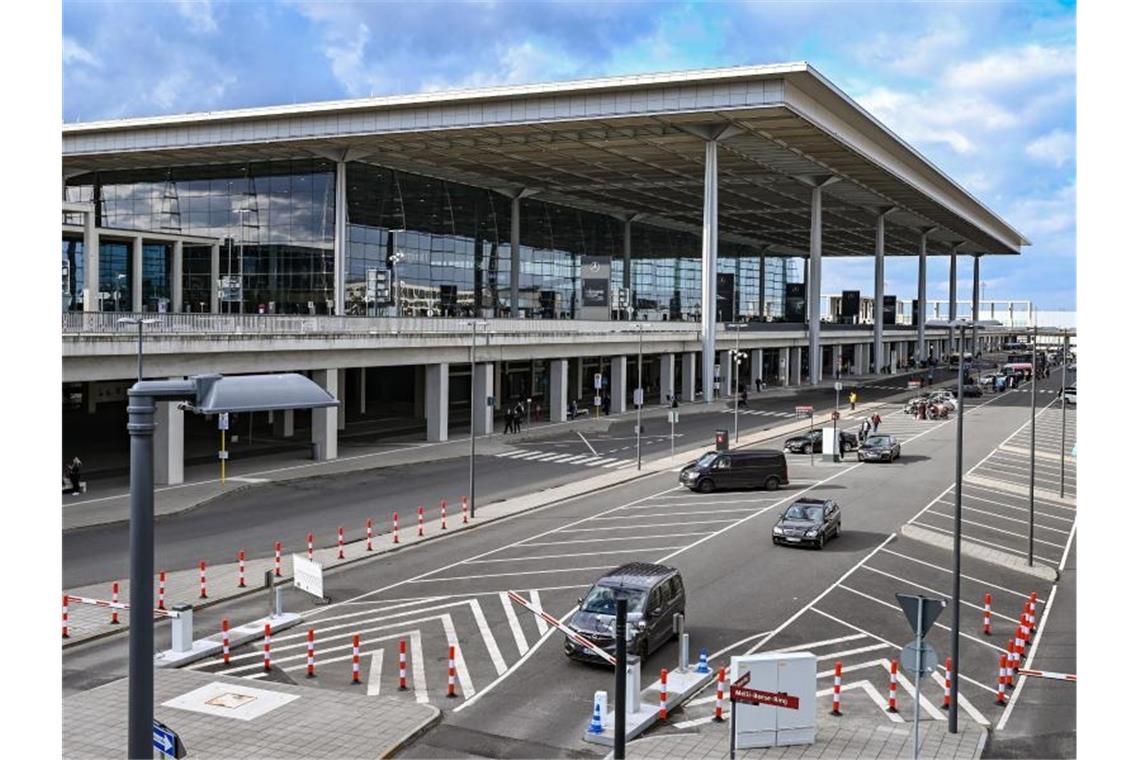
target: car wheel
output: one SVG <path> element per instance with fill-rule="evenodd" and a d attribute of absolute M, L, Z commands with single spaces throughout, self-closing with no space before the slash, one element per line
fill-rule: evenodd
<path fill-rule="evenodd" d="M 711 493 L 713 490 L 713 483 L 710 479 L 706 478 L 700 480 L 697 485 L 697 490 L 703 493 Z"/>
<path fill-rule="evenodd" d="M 836 526 L 835 530 L 834 537 L 838 538 L 841 532 L 841 523 L 837 523 Z"/>
<path fill-rule="evenodd" d="M 825 540 L 825 534 L 822 534 L 817 541 L 815 547 L 817 550 L 821 550 L 824 548 Z"/>
<path fill-rule="evenodd" d="M 780 481 L 778 477 L 774 476 L 770 476 L 767 480 L 765 484 L 766 490 L 771 491 L 778 490 L 780 485 Z"/>

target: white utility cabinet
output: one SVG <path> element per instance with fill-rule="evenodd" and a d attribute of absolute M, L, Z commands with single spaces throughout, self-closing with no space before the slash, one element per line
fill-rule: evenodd
<path fill-rule="evenodd" d="M 784 695 L 798 700 L 798 705 L 792 707 L 769 704 L 754 705 L 741 702 L 736 704 L 735 723 L 732 728 L 736 736 L 736 747 L 740 749 L 807 744 L 814 744 L 816 735 L 816 656 L 810 652 L 770 653 L 731 657 L 731 682 L 736 682 L 745 672 L 752 673 L 747 688 L 776 695 Z"/>

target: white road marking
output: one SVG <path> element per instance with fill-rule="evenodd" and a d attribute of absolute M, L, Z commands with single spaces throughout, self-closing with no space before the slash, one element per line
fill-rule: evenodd
<path fill-rule="evenodd" d="M 612 566 L 592 566 L 588 567 L 526 571 L 502 573 L 481 574 L 462 576 L 450 576 L 435 578 L 419 578 L 405 581 L 409 583 L 450 582 L 501 577 L 507 577 L 527 575 L 538 575 L 550 573 L 559 573 L 604 570 L 612 569 Z"/>
<path fill-rule="evenodd" d="M 842 584 L 837 587 L 892 609 L 897 609 L 897 605 L 891 604 L 875 597 Z M 959 635 L 966 638 L 988 647 L 1000 653 L 1007 651 L 1002 647 L 978 638 L 959 630 Z M 935 622 L 934 625 L 947 631 L 951 631 L 951 628 L 941 623 Z"/>
<path fill-rule="evenodd" d="M 598 453 L 581 432 L 577 432 L 578 436 L 580 437 L 582 441 L 591 451 L 595 457 L 598 456 Z"/>
<path fill-rule="evenodd" d="M 1024 669 L 1031 669 L 1038 645 L 1043 636 L 1057 587 L 1055 583 L 1050 590 L 1049 596 L 1046 601 L 1045 610 L 1036 634 L 1032 642 L 1024 664 Z M 1018 678 L 1010 699 L 1004 710 L 996 728 L 999 732 L 1005 727 L 1023 687 L 1027 680 L 1026 678 Z"/>
<path fill-rule="evenodd" d="M 669 512 L 661 514 L 637 514 L 619 515 L 594 518 L 597 521 L 624 520 L 637 520 L 663 518 L 669 518 L 700 515 L 734 513 L 755 511 L 755 508 L 731 508 L 727 509 L 680 512 Z"/>
<path fill-rule="evenodd" d="M 984 509 L 964 506 L 968 504 L 983 502 L 993 504 L 1007 510 L 1014 510 L 1021 512 L 1028 513 L 1029 509 L 1025 507 L 1006 505 L 964 494 L 963 501 L 963 508 L 987 514 L 999 519 L 1011 520 L 1023 523 L 1027 521 L 1000 514 L 1000 510 Z M 1043 506 L 1053 506 L 1037 503 L 1035 510 L 1036 518 L 1044 518 L 1062 522 L 1069 526 L 1075 519 L 1071 516 L 1061 516 L 1049 514 L 1042 509 Z M 950 506 L 954 506 L 955 502 L 949 499 L 941 498 L 940 503 Z M 1068 533 L 1064 529 L 1062 533 Z"/>
<path fill-rule="evenodd" d="M 863 570 L 875 573 L 892 579 L 899 582 L 930 593 L 950 599 L 949 595 L 935 589 L 917 583 L 912 580 L 897 576 L 867 565 L 864 565 Z M 1013 623 L 1018 623 L 1018 620 L 992 610 L 991 613 L 994 617 L 1001 618 Z M 961 604 L 979 611 L 984 611 L 984 606 L 975 604 L 962 599 Z"/>
<path fill-rule="evenodd" d="M 969 535 L 968 540 L 971 542 L 988 546 L 1001 550 L 1008 553 L 1016 553 L 1020 551 L 1019 549 L 1013 549 L 1010 547 L 1002 544 L 989 541 Z M 953 535 L 953 531 L 925 523 L 914 521 L 914 525 L 947 535 Z M 1038 539 L 1035 543 L 1041 542 Z"/>
<path fill-rule="evenodd" d="M 780 653 L 795 652 L 802 651 L 816 647 L 828 646 L 834 644 L 866 638 L 865 634 L 855 634 L 847 636 L 823 640 L 772 650 L 772 652 Z"/>
<path fill-rule="evenodd" d="M 890 646 L 884 643 L 878 643 L 872 645 L 820 655 L 817 656 L 817 660 L 840 660 L 844 657 L 875 651 Z"/>
<path fill-rule="evenodd" d="M 683 533 L 629 537 L 601 538 L 574 539 L 552 542 L 539 542 L 522 544 L 522 546 L 532 547 L 537 546 L 561 546 L 565 544 L 588 543 L 611 542 L 622 541 L 620 542 L 637 541 L 666 538 L 687 537 L 705 535 L 705 532 L 696 532 L 692 533 Z"/>
<path fill-rule="evenodd" d="M 597 551 L 577 553 L 557 554 L 550 554 L 527 557 L 517 557 L 475 560 L 470 561 L 466 564 L 500 563 L 543 560 L 618 554 L 631 553 L 646 551 L 658 551 L 679 548 L 675 546 L 663 546 L 661 547 L 636 547 L 627 549 L 608 551 Z"/>
<path fill-rule="evenodd" d="M 497 674 L 501 675 L 507 667 L 482 610 L 479 602 L 474 599 L 470 601 L 472 613 Z"/>
<path fill-rule="evenodd" d="M 971 581 L 982 585 L 988 588 L 1004 592 L 1012 595 L 1020 600 L 1028 598 L 1029 593 L 1013 590 L 989 581 L 963 574 L 962 579 Z M 952 570 L 910 556 L 890 549 L 884 549 L 883 552 L 889 554 L 935 569 L 947 574 L 953 574 Z"/>
<path fill-rule="evenodd" d="M 464 654 L 459 642 L 451 616 L 446 614 L 442 621 L 449 647 L 455 647 L 455 667 L 458 680 L 465 699 L 474 695 L 475 689 L 466 665 Z"/>
<path fill-rule="evenodd" d="M 500 591 L 498 594 L 502 604 L 507 621 L 520 656 L 525 655 L 527 650 L 527 643 L 513 605 L 505 591 Z"/>
<path fill-rule="evenodd" d="M 538 611 L 542 612 L 543 610 L 539 594 L 536 590 L 531 590 L 528 595 L 532 605 Z M 550 627 L 544 618 L 538 615 L 534 615 L 540 636 L 544 635 Z"/>
<path fill-rule="evenodd" d="M 654 523 L 653 528 L 670 527 L 691 527 L 717 523 L 734 523 L 739 522 L 733 518 L 725 519 L 708 519 L 684 522 Z M 632 523 L 625 525 L 614 525 L 605 527 L 593 528 L 574 528 L 562 529 L 561 532 L 570 533 L 593 532 L 602 532 L 611 533 L 616 530 L 633 529 L 644 529 L 643 525 Z"/>
<path fill-rule="evenodd" d="M 426 704 L 429 702 L 427 687 L 426 672 L 423 654 L 422 640 L 419 630 L 414 630 L 411 635 L 412 662 L 413 676 L 413 685 L 416 703 Z"/>
<path fill-rule="evenodd" d="M 373 652 L 371 656 L 371 662 L 367 686 L 367 696 L 375 696 L 379 695 L 380 691 L 384 649 L 382 648 Z"/>

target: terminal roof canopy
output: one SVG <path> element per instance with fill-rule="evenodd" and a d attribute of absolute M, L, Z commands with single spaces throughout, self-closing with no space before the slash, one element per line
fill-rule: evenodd
<path fill-rule="evenodd" d="M 319 157 L 366 162 L 665 226 L 699 232 L 702 224 L 705 146 L 709 137 L 718 139 L 720 239 L 765 249 L 768 255 L 807 255 L 811 184 L 835 177 L 823 190 L 823 253 L 829 257 L 873 254 L 877 214 L 892 208 L 886 227 L 887 255 L 917 255 L 921 232 L 928 229 L 928 253 L 947 254 L 955 244 L 960 254 L 1017 254 L 1029 241 L 805 63 L 707 70 L 412 95 L 68 125 L 63 126 L 63 167 L 66 176 L 95 171 Z"/>

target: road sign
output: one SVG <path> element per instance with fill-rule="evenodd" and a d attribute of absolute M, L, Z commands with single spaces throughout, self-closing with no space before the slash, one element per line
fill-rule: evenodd
<path fill-rule="evenodd" d="M 922 383 L 921 380 L 908 380 L 907 385 L 907 389 L 913 389 L 922 387 Z"/>
<path fill-rule="evenodd" d="M 221 432 L 229 429 L 229 412 L 221 412 L 218 416 L 218 428 Z"/>
<path fill-rule="evenodd" d="M 366 272 L 366 300 L 378 304 L 391 304 L 391 274 L 389 270 L 382 268 L 369 268 Z"/>
<path fill-rule="evenodd" d="M 594 389 L 602 389 L 602 373 L 594 373 Z"/>
<path fill-rule="evenodd" d="M 153 720 L 152 744 L 154 749 L 166 756 L 177 758 L 183 758 L 186 753 L 178 734 L 157 720 Z"/>
<path fill-rule="evenodd" d="M 840 419 L 840 412 L 838 411 L 833 411 L 831 414 L 831 419 L 832 421 L 836 421 Z"/>
<path fill-rule="evenodd" d="M 667 414 L 667 421 L 671 423 L 675 423 L 679 421 L 679 412 L 675 410 L 670 410 Z"/>
<path fill-rule="evenodd" d="M 795 413 L 799 416 L 808 416 L 813 414 L 814 410 L 813 406 L 795 406 Z"/>
<path fill-rule="evenodd" d="M 719 378 L 721 373 L 721 368 L 719 362 L 714 365 L 714 379 Z"/>
<path fill-rule="evenodd" d="M 900 657 L 900 663 L 905 671 L 912 674 L 920 673 L 926 675 L 933 673 L 938 663 L 938 654 L 932 645 L 924 641 L 919 651 L 916 647 L 915 642 L 908 643 L 902 650 Z"/>
<path fill-rule="evenodd" d="M 896 598 L 905 615 L 911 627 L 920 637 L 925 636 L 945 608 L 946 602 L 942 599 L 938 599 L 921 595 L 913 595 L 896 593 Z M 920 598 L 922 602 L 922 615 L 923 619 L 920 632 L 918 618 Z"/>
<path fill-rule="evenodd" d="M 731 685 L 730 690 L 730 700 L 734 702 L 742 702 L 754 705 L 768 705 L 798 710 L 800 701 L 798 697 L 790 696 L 785 692 L 771 692 L 748 688 L 744 686 Z"/>
<path fill-rule="evenodd" d="M 219 300 L 227 302 L 241 301 L 241 276 L 233 275 L 218 277 L 217 286 Z"/>
<path fill-rule="evenodd" d="M 634 389 L 634 399 L 633 399 L 635 407 L 640 407 L 644 405 L 644 392 L 642 388 Z"/>
<path fill-rule="evenodd" d="M 841 391 L 843 388 L 843 383 L 838 381 L 837 380 L 834 384 L 834 389 L 837 391 Z"/>
<path fill-rule="evenodd" d="M 600 407 L 602 403 L 602 399 L 600 396 L 596 395 L 593 398 L 593 405 L 596 407 Z"/>
<path fill-rule="evenodd" d="M 730 685 L 733 687 L 743 687 L 750 683 L 751 677 L 751 671 L 746 671 L 736 680 Z"/>
<path fill-rule="evenodd" d="M 322 599 L 324 598 L 323 589 L 323 566 L 319 563 L 308 559 L 305 555 L 293 554 L 294 587 Z"/>

